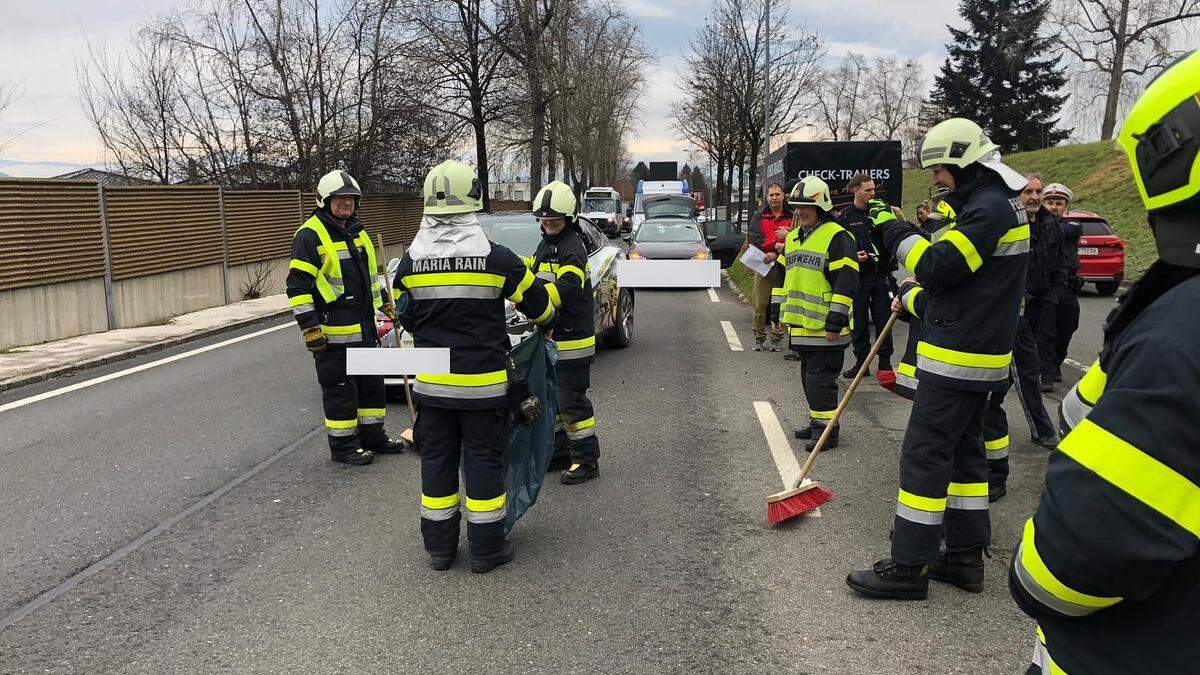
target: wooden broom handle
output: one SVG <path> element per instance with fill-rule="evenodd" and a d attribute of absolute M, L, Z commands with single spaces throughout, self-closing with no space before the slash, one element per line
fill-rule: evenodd
<path fill-rule="evenodd" d="M 881 348 L 884 339 L 888 337 L 899 315 L 898 313 L 893 312 L 874 343 L 869 353 L 860 366 L 856 375 L 841 400 L 831 419 L 825 426 L 821 435 L 800 472 L 795 487 L 799 487 L 805 480 L 817 456 L 822 449 L 845 408 L 856 391 L 867 370 Z"/>

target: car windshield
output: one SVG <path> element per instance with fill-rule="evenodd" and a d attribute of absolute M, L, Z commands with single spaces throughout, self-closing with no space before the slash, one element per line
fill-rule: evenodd
<path fill-rule="evenodd" d="M 643 242 L 681 242 L 700 243 L 702 238 L 699 231 L 695 225 L 688 223 L 677 223 L 646 223 L 640 228 L 636 237 L 636 241 Z"/>
<path fill-rule="evenodd" d="M 1110 235 L 1114 232 L 1104 220 L 1081 220 L 1082 236 L 1093 236 Z"/>
<path fill-rule="evenodd" d="M 677 199 L 662 199 L 650 201 L 644 205 L 645 214 L 647 218 L 664 217 L 692 217 L 695 210 L 695 203 L 689 198 L 679 198 Z"/>
<path fill-rule="evenodd" d="M 509 216 L 489 218 L 481 217 L 480 222 L 488 236 L 492 241 L 505 247 L 522 256 L 532 256 L 541 240 L 541 230 L 538 221 L 531 215 L 526 214 L 521 216 Z"/>
<path fill-rule="evenodd" d="M 606 198 L 588 198 L 584 200 L 582 213 L 601 212 L 609 213 L 610 212 L 615 212 L 614 204 L 614 200 Z"/>

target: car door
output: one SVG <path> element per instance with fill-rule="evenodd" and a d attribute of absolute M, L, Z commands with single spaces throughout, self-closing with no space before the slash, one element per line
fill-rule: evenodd
<path fill-rule="evenodd" d="M 595 333 L 600 334 L 613 324 L 616 308 L 617 291 L 615 269 L 615 260 L 618 250 L 598 228 L 588 219 L 579 217 L 581 233 L 588 255 L 588 273 L 593 289 L 595 316 Z"/>
<path fill-rule="evenodd" d="M 740 226 L 729 220 L 724 219 L 708 221 L 703 224 L 708 245 L 715 259 L 719 260 L 722 268 L 727 268 L 732 265 L 742 247 L 745 238 Z"/>

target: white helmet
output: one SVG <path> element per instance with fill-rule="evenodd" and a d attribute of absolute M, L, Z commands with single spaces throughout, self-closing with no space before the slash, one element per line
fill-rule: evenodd
<path fill-rule="evenodd" d="M 1057 196 L 1066 199 L 1068 203 L 1073 202 L 1073 192 L 1063 184 L 1057 183 L 1052 183 L 1043 188 L 1043 199 L 1052 196 Z"/>
<path fill-rule="evenodd" d="M 325 208 L 330 198 L 340 195 L 350 195 L 355 197 L 356 205 L 362 194 L 359 185 L 355 179 L 345 171 L 335 170 L 326 174 L 319 180 L 316 191 L 316 203 L 319 208 Z"/>
<path fill-rule="evenodd" d="M 828 184 L 817 176 L 810 175 L 804 177 L 794 185 L 788 198 L 787 203 L 791 206 L 814 206 L 827 214 L 832 211 L 832 204 L 830 190 Z"/>
<path fill-rule="evenodd" d="M 426 176 L 423 188 L 424 206 L 423 213 L 429 215 L 446 215 L 476 212 L 482 210 L 482 188 L 475 171 L 469 166 L 456 160 L 447 160 L 433 168 Z"/>

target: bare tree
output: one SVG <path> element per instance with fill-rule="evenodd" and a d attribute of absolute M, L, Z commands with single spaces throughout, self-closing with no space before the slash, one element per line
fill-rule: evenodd
<path fill-rule="evenodd" d="M 869 67 L 865 58 L 857 53 L 849 53 L 834 67 L 827 70 L 822 81 L 816 117 L 818 130 L 824 140 L 853 140 L 868 135 L 875 113 L 868 94 L 871 88 Z"/>
<path fill-rule="evenodd" d="M 921 64 L 913 59 L 902 60 L 892 56 L 874 58 L 866 77 L 868 100 L 871 110 L 871 123 L 867 132 L 869 136 L 881 140 L 898 139 L 915 124 L 919 116 L 924 79 Z"/>
<path fill-rule="evenodd" d="M 1103 101 L 1103 116 L 1100 127 L 1100 137 L 1104 140 L 1112 139 L 1121 105 L 1132 93 L 1127 86 L 1130 77 L 1142 77 L 1165 67 L 1179 55 L 1180 51 L 1172 48 L 1173 30 L 1200 17 L 1200 0 L 1059 0 L 1051 14 L 1051 26 L 1060 46 L 1074 61 L 1073 76 L 1086 89 L 1090 86 L 1093 96 L 1077 96 L 1080 105 L 1091 107 L 1097 101 Z"/>

